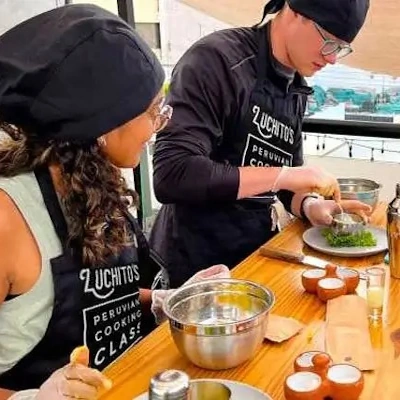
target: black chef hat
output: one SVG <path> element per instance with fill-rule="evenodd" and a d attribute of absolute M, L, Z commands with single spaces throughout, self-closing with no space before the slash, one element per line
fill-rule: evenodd
<path fill-rule="evenodd" d="M 83 142 L 93 140 L 138 116 L 147 109 L 161 88 L 165 77 L 163 69 L 155 55 L 133 29 L 117 16 L 93 5 L 69 5 L 52 10 L 26 21 L 0 36 L 0 120 L 13 124 L 37 135 L 44 140 Z"/>
<path fill-rule="evenodd" d="M 263 20 L 267 14 L 276 13 L 282 9 L 286 2 L 292 10 L 315 22 L 325 30 L 341 40 L 350 43 L 354 40 L 364 23 L 370 4 L 370 0 L 270 0 L 266 5 L 264 9 Z"/>

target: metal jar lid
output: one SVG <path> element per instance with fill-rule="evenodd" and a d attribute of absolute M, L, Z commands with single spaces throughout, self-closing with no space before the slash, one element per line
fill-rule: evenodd
<path fill-rule="evenodd" d="M 190 380 L 189 376 L 185 373 L 181 371 L 177 370 L 167 370 L 156 374 L 151 380 L 150 384 L 149 393 L 149 400 L 187 400 L 189 397 L 189 392 Z"/>

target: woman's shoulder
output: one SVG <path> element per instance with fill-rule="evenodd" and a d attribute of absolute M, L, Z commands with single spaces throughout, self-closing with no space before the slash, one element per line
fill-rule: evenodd
<path fill-rule="evenodd" d="M 14 178 L 0 178 L 0 259 L 4 258 L 2 253 L 7 252 L 9 253 L 17 249 L 22 243 L 18 244 L 20 233 L 30 227 L 23 215 L 23 211 L 19 208 L 29 206 L 29 203 L 33 201 L 31 194 L 32 188 L 29 182 L 31 178 L 27 174 L 23 174 Z M 26 199 L 22 201 L 22 203 L 20 199 Z"/>
<path fill-rule="evenodd" d="M 4 228 L 5 222 L 11 222 L 13 218 L 21 217 L 21 212 L 26 208 L 30 208 L 36 200 L 40 191 L 36 177 L 33 172 L 29 172 L 16 175 L 12 177 L 6 177 L 0 176 L 0 229 Z"/>
<path fill-rule="evenodd" d="M 5 177 L 0 177 L 0 259 L 5 245 L 9 246 L 17 241 L 19 237 L 18 232 L 23 231 L 30 228 L 30 222 L 24 216 L 28 210 L 34 219 L 39 208 L 33 207 L 37 197 L 36 192 L 40 193 L 34 173 L 24 173 L 11 178 Z"/>
<path fill-rule="evenodd" d="M 8 293 L 11 284 L 13 271 L 13 267 L 10 263 L 10 256 L 14 251 L 18 234 L 19 225 L 18 222 L 18 211 L 16 206 L 10 197 L 2 190 L 0 190 L 0 304 L 3 302 Z"/>
<path fill-rule="evenodd" d="M 18 215 L 18 209 L 16 205 L 12 199 L 5 191 L 0 188 L 0 247 L 3 240 L 1 239 L 7 239 L 7 235 L 11 233 L 15 228 L 14 224 Z"/>

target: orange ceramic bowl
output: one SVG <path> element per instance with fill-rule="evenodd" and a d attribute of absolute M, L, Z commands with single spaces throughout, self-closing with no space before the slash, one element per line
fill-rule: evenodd
<path fill-rule="evenodd" d="M 326 272 L 324 270 L 318 269 L 308 269 L 310 270 L 305 270 L 302 275 L 302 284 L 307 293 L 316 293 L 317 291 L 317 286 L 318 282 L 326 276 Z"/>
<path fill-rule="evenodd" d="M 314 372 L 314 365 L 312 361 L 314 356 L 322 353 L 319 351 L 308 351 L 300 354 L 295 360 L 294 364 L 294 368 L 295 372 Z"/>
<path fill-rule="evenodd" d="M 330 390 L 330 397 L 334 400 L 358 400 L 364 388 L 364 381 L 362 372 L 357 367 L 346 364 L 337 364 L 332 366 L 328 369 L 327 378 Z"/>
<path fill-rule="evenodd" d="M 311 372 L 297 372 L 290 375 L 286 378 L 284 386 L 284 394 L 286 400 L 323 400 L 324 394 L 322 390 L 322 381 L 320 377 L 316 374 Z"/>
<path fill-rule="evenodd" d="M 321 301 L 326 302 L 329 300 L 346 294 L 347 291 L 346 286 L 344 281 L 338 278 L 324 278 L 319 281 L 317 285 L 317 295 Z"/>
<path fill-rule="evenodd" d="M 347 294 L 351 294 L 355 292 L 359 284 L 360 280 L 359 272 L 357 270 L 353 269 L 342 269 L 337 272 L 339 278 L 345 281 L 347 292 Z"/>

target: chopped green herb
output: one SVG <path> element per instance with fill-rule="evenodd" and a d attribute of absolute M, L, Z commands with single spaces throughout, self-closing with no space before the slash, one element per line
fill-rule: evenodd
<path fill-rule="evenodd" d="M 328 244 L 333 247 L 372 247 L 376 245 L 376 239 L 371 231 L 365 230 L 354 234 L 344 235 L 338 235 L 333 232 L 330 228 L 327 228 L 322 231 L 322 235 L 324 236 Z"/>

